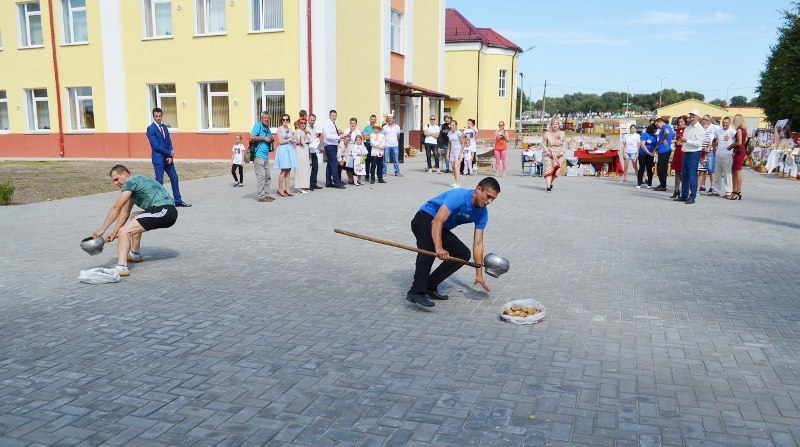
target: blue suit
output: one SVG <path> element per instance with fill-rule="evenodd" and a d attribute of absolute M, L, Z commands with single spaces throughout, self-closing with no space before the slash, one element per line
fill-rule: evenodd
<path fill-rule="evenodd" d="M 155 173 L 155 179 L 158 183 L 163 185 L 163 178 L 165 171 L 170 179 L 173 195 L 176 205 L 182 204 L 183 202 L 180 195 L 177 172 L 173 163 L 167 164 L 166 159 L 172 157 L 173 147 L 169 131 L 166 125 L 161 124 L 164 134 L 161 132 L 154 121 L 147 129 L 147 135 L 152 151 L 151 157 Z"/>

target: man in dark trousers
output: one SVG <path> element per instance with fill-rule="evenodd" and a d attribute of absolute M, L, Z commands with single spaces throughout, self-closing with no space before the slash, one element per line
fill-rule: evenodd
<path fill-rule="evenodd" d="M 457 226 L 466 223 L 475 223 L 473 239 L 474 260 L 479 263 L 483 263 L 483 233 L 488 221 L 488 211 L 486 207 L 501 193 L 499 183 L 492 177 L 486 177 L 472 190 L 459 188 L 447 191 L 427 201 L 416 214 L 411 223 L 411 227 L 416 239 L 418 248 L 436 252 L 438 258 L 443 261 L 432 274 L 430 270 L 434 261 L 433 257 L 421 254 L 417 255 L 413 285 L 407 294 L 407 300 L 422 306 L 431 307 L 436 305 L 428 299 L 445 300 L 449 297 L 438 292 L 438 285 L 458 270 L 464 264 L 447 261 L 452 257 L 467 260 L 470 255 L 470 249 L 450 231 Z M 483 268 L 477 268 L 474 284 L 480 284 L 488 293 L 490 290 L 483 277 Z"/>
<path fill-rule="evenodd" d="M 163 178 L 165 171 L 170 179 L 174 199 L 176 207 L 189 207 L 192 205 L 183 201 L 180 194 L 178 180 L 178 175 L 174 165 L 173 147 L 169 131 L 166 125 L 162 124 L 163 110 L 157 107 L 152 110 L 153 123 L 147 129 L 147 135 L 152 151 L 151 157 L 155 173 L 155 179 L 158 183 L 163 185 Z"/>

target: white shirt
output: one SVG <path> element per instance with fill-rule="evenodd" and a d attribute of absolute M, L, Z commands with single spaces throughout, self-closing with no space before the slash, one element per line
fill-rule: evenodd
<path fill-rule="evenodd" d="M 706 134 L 703 139 L 703 143 L 702 147 L 705 148 L 711 146 L 716 138 L 717 129 L 721 129 L 720 127 L 714 124 L 710 124 L 705 130 Z"/>
<path fill-rule="evenodd" d="M 234 144 L 232 148 L 233 155 L 232 160 L 232 164 L 239 165 L 243 165 L 243 152 L 245 148 L 243 144 L 239 143 L 240 144 Z"/>
<path fill-rule="evenodd" d="M 696 124 L 690 125 L 685 128 L 683 136 L 687 141 L 683 143 L 682 150 L 684 152 L 697 152 L 701 149 L 706 133 L 705 129 L 698 121 Z"/>
<path fill-rule="evenodd" d="M 624 152 L 629 153 L 634 153 L 638 152 L 638 148 L 640 139 L 638 133 L 631 133 L 623 135 Z"/>
<path fill-rule="evenodd" d="M 477 129 L 468 127 L 463 130 L 464 137 L 469 139 L 469 143 L 468 150 L 472 152 L 476 152 L 476 141 Z"/>
<path fill-rule="evenodd" d="M 728 150 L 728 147 L 736 142 L 736 130 L 730 127 L 726 130 L 720 127 L 716 132 L 716 138 L 718 142 L 717 151 L 717 155 L 732 155 L 734 150 Z"/>
<path fill-rule="evenodd" d="M 349 135 L 351 137 L 349 142 L 347 145 L 348 149 L 353 148 L 351 147 L 355 146 L 355 142 L 356 136 L 362 135 L 361 131 L 357 128 L 353 129 L 352 130 L 348 127 L 343 133 L 342 137 Z"/>
<path fill-rule="evenodd" d="M 448 138 L 450 142 L 451 146 L 451 151 L 461 151 L 461 143 L 459 137 L 463 136 L 463 133 L 459 130 L 456 129 L 449 132 L 448 134 Z"/>
<path fill-rule="evenodd" d="M 426 130 L 430 133 L 434 134 L 440 132 L 440 128 L 438 125 L 434 124 L 427 124 L 426 126 Z M 425 144 L 437 144 L 437 137 L 429 135 L 427 135 L 424 140 Z"/>
<path fill-rule="evenodd" d="M 334 121 L 329 120 L 324 124 L 322 133 L 326 145 L 337 145 L 341 139 L 338 133 Z"/>
<path fill-rule="evenodd" d="M 401 130 L 397 124 L 390 125 L 386 123 L 383 127 L 386 143 L 386 147 L 398 147 L 399 145 L 398 136 Z"/>
<path fill-rule="evenodd" d="M 317 135 L 321 132 L 317 128 L 316 122 L 315 125 L 307 124 L 306 128 L 309 134 L 311 141 L 309 147 L 311 153 L 318 153 L 318 148 L 321 143 L 321 141 Z"/>

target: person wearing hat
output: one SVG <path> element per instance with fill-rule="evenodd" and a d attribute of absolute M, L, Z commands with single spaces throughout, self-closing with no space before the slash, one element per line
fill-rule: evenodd
<path fill-rule="evenodd" d="M 683 202 L 686 204 L 694 204 L 697 195 L 698 179 L 697 167 L 700 159 L 700 153 L 706 133 L 705 128 L 699 123 L 700 115 L 699 110 L 693 109 L 689 112 L 690 122 L 679 141 L 682 143 L 683 161 L 681 175 L 681 195 L 672 200 Z"/>

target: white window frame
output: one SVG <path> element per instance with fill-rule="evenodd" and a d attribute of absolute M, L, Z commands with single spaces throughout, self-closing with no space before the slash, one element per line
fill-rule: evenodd
<path fill-rule="evenodd" d="M 508 90 L 507 86 L 508 74 L 507 76 L 508 70 L 504 69 L 499 69 L 499 85 L 498 96 L 501 98 L 507 98 Z"/>
<path fill-rule="evenodd" d="M 67 94 L 69 103 L 70 133 L 92 133 L 95 131 L 95 127 L 84 127 L 82 123 L 81 103 L 87 101 L 91 102 L 93 115 L 94 114 L 93 101 L 93 92 L 91 86 L 84 86 L 80 87 L 73 87 L 67 88 Z M 89 88 L 89 95 L 87 96 L 78 94 L 80 89 L 85 89 Z"/>
<path fill-rule="evenodd" d="M 5 108 L 6 112 L 5 116 L 7 117 L 8 121 L 8 128 L 4 129 L 0 126 L 0 133 L 10 133 L 10 116 L 8 106 L 7 91 L 3 90 L 0 90 L 0 109 Z"/>
<path fill-rule="evenodd" d="M 20 48 L 42 48 L 44 45 L 44 29 L 42 21 L 41 9 L 41 5 L 39 1 L 29 1 L 27 2 L 17 3 L 18 9 L 20 30 L 19 28 L 19 40 Z M 31 44 L 31 32 L 30 19 L 34 16 L 39 16 L 40 27 L 42 35 L 40 36 L 43 43 L 35 44 Z M 32 12 L 28 11 L 28 6 L 34 4 L 39 5 L 39 10 Z"/>
<path fill-rule="evenodd" d="M 52 129 L 52 122 L 49 129 L 41 128 L 38 122 L 38 103 L 43 102 L 48 104 L 48 114 L 50 113 L 48 96 L 40 97 L 35 97 L 35 90 L 44 90 L 47 96 L 47 88 L 31 88 L 29 89 L 24 89 L 25 97 L 28 132 L 33 133 L 50 133 Z"/>
<path fill-rule="evenodd" d="M 78 40 L 75 34 L 74 17 L 75 13 L 82 12 L 86 15 L 87 7 L 86 9 L 85 2 L 83 7 L 76 7 L 72 6 L 73 0 L 61 0 L 63 27 L 62 25 L 63 33 L 63 43 L 68 45 L 75 44 L 88 44 L 88 16 L 87 19 L 87 35 L 85 40 Z"/>
<path fill-rule="evenodd" d="M 404 43 L 403 28 L 404 14 L 396 10 L 392 9 L 390 15 L 390 50 L 395 53 L 400 54 L 404 54 Z"/>
<path fill-rule="evenodd" d="M 166 82 L 160 83 L 147 84 L 148 90 L 148 96 L 149 108 L 147 112 L 148 120 L 152 120 L 152 110 L 157 107 L 163 110 L 162 103 L 162 98 L 175 98 L 176 108 L 176 121 L 177 119 L 177 109 L 178 105 L 177 100 L 177 89 L 175 83 L 169 83 Z M 167 92 L 161 92 L 159 88 L 162 85 L 171 85 L 174 87 L 175 93 Z M 179 131 L 177 121 L 173 126 L 169 123 L 164 123 L 168 128 L 171 133 L 175 133 Z M 153 103 L 153 96 L 155 96 L 155 103 Z"/>
<path fill-rule="evenodd" d="M 145 40 L 160 39 L 166 39 L 173 38 L 174 28 L 172 13 L 172 0 L 143 0 L 143 34 Z M 170 12 L 170 25 L 168 33 L 160 34 L 157 27 L 156 12 L 156 4 L 168 4 Z M 152 35 L 148 35 L 148 16 L 152 27 Z"/>
<path fill-rule="evenodd" d="M 230 108 L 229 85 L 228 81 L 208 81 L 208 82 L 199 82 L 200 100 L 200 132 L 211 133 L 222 132 L 226 132 L 230 130 L 229 127 L 214 127 L 213 118 L 213 103 L 212 98 L 217 97 L 224 97 L 228 98 L 228 118 L 230 124 Z M 211 92 L 211 84 L 220 84 L 223 83 L 229 88 L 224 92 Z M 207 114 L 208 127 L 204 127 L 204 114 Z M 203 106 L 205 102 L 205 111 Z"/>
<path fill-rule="evenodd" d="M 225 0 L 196 0 L 195 17 L 195 36 L 226 35 L 227 33 L 227 15 L 225 9 Z M 212 11 L 212 3 L 217 2 L 222 5 L 222 12 L 223 30 L 209 31 L 211 25 L 209 12 Z"/>
<path fill-rule="evenodd" d="M 259 110 L 258 103 L 258 99 L 260 99 L 262 105 L 261 110 L 266 103 L 268 96 L 282 96 L 283 100 L 284 108 L 286 108 L 286 102 L 285 79 L 263 79 L 259 80 L 253 80 L 251 83 L 253 103 L 254 119 L 260 119 L 260 115 L 263 111 L 267 111 L 271 116 L 271 120 L 270 124 L 273 129 L 277 128 L 276 123 L 280 125 L 275 119 L 276 113 L 272 112 L 284 113 L 286 110 L 279 111 Z M 267 83 L 275 82 L 276 81 L 280 81 L 283 85 L 283 90 L 266 90 Z M 260 86 L 260 97 L 256 97 L 257 87 Z"/>
<path fill-rule="evenodd" d="M 279 32 L 284 31 L 284 19 L 283 0 L 250 0 L 250 33 L 273 32 Z M 275 16 L 280 18 L 280 22 L 279 26 L 270 28 L 267 27 L 267 15 L 265 11 L 276 9 Z M 256 10 L 262 12 L 257 15 Z M 257 21 L 259 25 L 255 26 Z"/>

